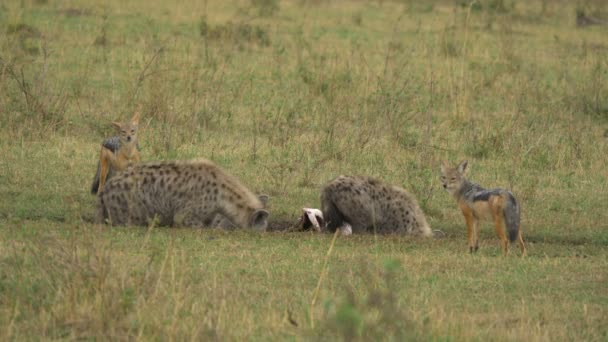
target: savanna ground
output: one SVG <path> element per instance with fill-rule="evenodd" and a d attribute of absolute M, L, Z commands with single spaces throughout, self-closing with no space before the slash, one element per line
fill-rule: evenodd
<path fill-rule="evenodd" d="M 267 0 L 215 1 L 92 1 L 14 0 L 0 4 L 0 340 L 75 339 L 210 339 L 317 340 L 350 339 L 440 340 L 607 340 L 608 328 L 608 26 L 575 27 L 576 9 L 596 18 L 608 18 L 605 1 L 346 1 L 289 1 Z M 444 232 L 435 239 L 368 235 L 337 238 L 328 256 L 333 237 L 328 234 L 175 229 L 151 227 L 106 227 L 90 224 L 96 198 L 88 193 L 101 140 L 113 134 L 110 122 L 129 118 L 138 104 L 142 106 L 141 144 L 143 160 L 210 158 L 240 178 L 256 192 L 271 194 L 271 226 L 284 228 L 295 222 L 303 206 L 318 207 L 319 186 L 339 174 L 369 174 L 406 188 L 417 196 L 433 228 Z M 514 191 L 523 205 L 523 227 L 529 255 L 522 260 L 516 247 L 503 259 L 492 226 L 483 226 L 480 253 L 468 255 L 463 218 L 437 179 L 442 158 L 454 163 L 467 157 L 472 179 L 488 187 L 504 186 Z"/>

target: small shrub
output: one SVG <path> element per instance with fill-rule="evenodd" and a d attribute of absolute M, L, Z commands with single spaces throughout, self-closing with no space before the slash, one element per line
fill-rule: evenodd
<path fill-rule="evenodd" d="M 108 42 L 107 35 L 107 19 L 108 19 L 107 15 L 105 15 L 101 18 L 103 18 L 103 22 L 101 28 L 100 34 L 96 37 L 94 41 L 94 45 L 99 46 L 106 46 Z"/>
<path fill-rule="evenodd" d="M 199 23 L 199 32 L 202 37 L 207 37 L 207 36 L 209 32 L 209 25 L 206 16 L 201 16 Z"/>
<path fill-rule="evenodd" d="M 446 28 L 441 36 L 441 44 L 440 48 L 441 54 L 445 57 L 457 57 L 460 55 L 462 43 L 458 42 L 455 36 L 455 33 L 451 30 Z"/>
<path fill-rule="evenodd" d="M 36 28 L 30 25 L 23 23 L 16 24 L 9 24 L 6 31 L 7 34 L 18 35 L 23 38 L 38 38 L 42 36 L 40 31 Z"/>
<path fill-rule="evenodd" d="M 205 18 L 200 20 L 199 28 L 201 36 L 213 41 L 229 41 L 236 45 L 241 45 L 245 44 L 256 45 L 265 47 L 270 46 L 270 37 L 267 31 L 263 28 L 259 26 L 241 22 L 234 23 L 230 22 L 212 27 L 209 26 Z"/>
<path fill-rule="evenodd" d="M 397 274 L 404 271 L 399 261 L 394 259 L 384 260 L 381 275 L 374 275 L 364 265 L 363 277 L 370 278 L 365 283 L 370 285 L 362 295 L 352 288 L 347 288 L 345 296 L 336 303 L 331 300 L 325 301 L 324 308 L 326 315 L 324 322 L 317 332 L 326 337 L 333 334 L 337 334 L 341 340 L 347 341 L 360 340 L 364 341 L 375 340 L 395 340 L 400 341 L 419 340 L 423 337 L 420 331 L 416 329 L 408 311 L 397 298 L 402 298 L 401 293 L 402 284 L 397 284 Z"/>
<path fill-rule="evenodd" d="M 352 18 L 352 22 L 357 26 L 362 26 L 363 19 L 362 16 L 361 12 L 356 12 L 358 13 L 353 14 Z"/>
<path fill-rule="evenodd" d="M 18 66 L 13 63 L 10 63 L 0 58 L 0 69 L 3 69 L 7 76 L 6 91 L 11 94 L 7 108 L 14 113 L 19 113 L 19 115 L 14 115 L 11 119 L 19 123 L 32 122 L 38 124 L 46 129 L 55 129 L 59 124 L 65 120 L 64 114 L 70 103 L 70 95 L 65 88 L 58 88 L 54 83 L 44 81 L 48 75 L 46 66 L 35 63 L 30 63 Z"/>
<path fill-rule="evenodd" d="M 251 0 L 252 7 L 257 10 L 257 14 L 262 17 L 269 17 L 274 15 L 280 8 L 278 0 Z"/>

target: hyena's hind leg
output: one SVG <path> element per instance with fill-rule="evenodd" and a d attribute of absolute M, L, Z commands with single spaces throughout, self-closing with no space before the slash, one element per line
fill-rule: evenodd
<path fill-rule="evenodd" d="M 172 226 L 181 227 L 185 227 L 200 228 L 209 227 L 213 222 L 215 217 L 215 213 L 210 213 L 204 208 L 197 206 L 186 206 L 186 207 L 179 209 L 175 214 L 173 218 Z"/>
<path fill-rule="evenodd" d="M 128 214 L 128 209 L 126 205 L 119 195 L 113 198 L 111 198 L 108 194 L 101 192 L 98 196 L 96 223 L 103 224 L 107 223 L 112 226 L 126 225 L 129 219 Z"/>
<path fill-rule="evenodd" d="M 108 219 L 108 212 L 103 200 L 103 195 L 99 195 L 97 201 L 96 214 L 95 219 L 95 223 L 100 224 L 104 224 L 106 219 L 107 217 Z"/>

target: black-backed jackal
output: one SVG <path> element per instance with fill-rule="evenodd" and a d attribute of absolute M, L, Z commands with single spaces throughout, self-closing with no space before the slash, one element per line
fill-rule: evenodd
<path fill-rule="evenodd" d="M 491 219 L 494 223 L 497 235 L 500 239 L 504 255 L 508 254 L 509 241 L 513 242 L 518 239 L 522 254 L 522 257 L 527 252 L 522 237 L 520 219 L 520 206 L 513 194 L 509 191 L 502 189 L 486 189 L 468 180 L 465 176 L 468 163 L 465 159 L 457 167 L 451 168 L 445 160 L 441 165 L 441 181 L 444 189 L 454 196 L 464 216 L 467 227 L 469 249 L 471 253 L 476 252 L 479 247 L 479 222 L 483 219 Z"/>
<path fill-rule="evenodd" d="M 100 192 L 107 180 L 114 174 L 124 170 L 130 165 L 140 161 L 137 137 L 140 115 L 138 110 L 129 122 L 124 123 L 112 122 L 112 124 L 118 132 L 118 135 L 107 139 L 103 141 L 101 148 L 97 170 L 91 189 L 92 195 Z"/>

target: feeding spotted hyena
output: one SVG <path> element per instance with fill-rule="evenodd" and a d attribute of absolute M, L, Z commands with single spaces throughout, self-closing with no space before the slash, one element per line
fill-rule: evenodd
<path fill-rule="evenodd" d="M 339 176 L 324 186 L 321 195 L 321 206 L 327 230 L 334 232 L 337 228 L 346 233 L 376 232 L 381 233 L 404 233 L 425 236 L 433 236 L 432 231 L 426 220 L 425 216 L 413 195 L 399 187 L 388 185 L 379 180 L 370 177 L 350 176 Z"/>
<path fill-rule="evenodd" d="M 107 221 L 113 225 L 146 225 L 152 220 L 157 219 L 160 224 L 167 226 L 206 227 L 218 222 L 218 217 L 222 216 L 238 227 L 250 227 L 262 230 L 266 229 L 269 214 L 261 200 L 234 177 L 210 161 L 203 159 L 196 160 L 148 163 L 133 166 L 112 178 L 98 195 L 98 206 L 97 221 L 101 223 Z"/>

